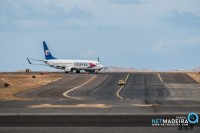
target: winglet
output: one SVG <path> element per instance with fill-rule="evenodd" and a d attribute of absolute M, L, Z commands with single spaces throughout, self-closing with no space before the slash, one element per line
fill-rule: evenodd
<path fill-rule="evenodd" d="M 30 65 L 31 64 L 32 64 L 30 60 L 29 59 L 28 57 L 27 59 Z"/>

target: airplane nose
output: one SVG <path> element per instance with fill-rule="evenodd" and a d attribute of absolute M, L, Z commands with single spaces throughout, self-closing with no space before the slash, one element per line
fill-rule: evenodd
<path fill-rule="evenodd" d="M 105 66 L 101 65 L 99 66 L 102 68 Z"/>

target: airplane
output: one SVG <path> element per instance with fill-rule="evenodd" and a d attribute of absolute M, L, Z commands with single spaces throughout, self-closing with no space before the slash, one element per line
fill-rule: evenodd
<path fill-rule="evenodd" d="M 80 73 L 81 70 L 83 70 L 89 73 L 96 73 L 102 69 L 103 69 L 104 66 L 99 62 L 99 58 L 98 56 L 98 61 L 92 60 L 83 60 L 67 59 L 58 59 L 53 56 L 50 51 L 44 40 L 43 43 L 45 57 L 45 60 L 43 60 L 31 59 L 27 58 L 29 64 L 36 65 L 43 65 L 52 67 L 57 69 L 61 69 L 65 71 L 67 73 L 71 72 L 76 71 L 76 73 Z M 40 61 L 46 63 L 44 64 L 34 64 L 29 60 Z"/>

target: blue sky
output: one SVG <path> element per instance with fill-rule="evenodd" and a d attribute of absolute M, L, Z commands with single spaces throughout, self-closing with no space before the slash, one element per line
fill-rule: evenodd
<path fill-rule="evenodd" d="M 53 70 L 49 68 L 41 66 L 31 66 L 26 62 L 26 57 L 40 59 L 44 59 L 42 41 L 46 41 L 51 51 L 56 58 L 83 59 L 92 59 L 96 60 L 99 55 L 102 63 L 106 66 L 130 67 L 140 69 L 152 69 L 160 71 L 170 70 L 179 68 L 186 69 L 191 69 L 200 66 L 200 13 L 200 0 L 83 0 L 0 0 L 0 71 L 14 71 L 27 68 L 34 70 Z"/>

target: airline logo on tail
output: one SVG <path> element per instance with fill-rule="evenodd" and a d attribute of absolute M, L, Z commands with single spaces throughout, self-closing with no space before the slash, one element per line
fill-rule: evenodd
<path fill-rule="evenodd" d="M 48 56 L 50 52 L 49 50 L 46 50 L 45 53 L 46 56 Z"/>

